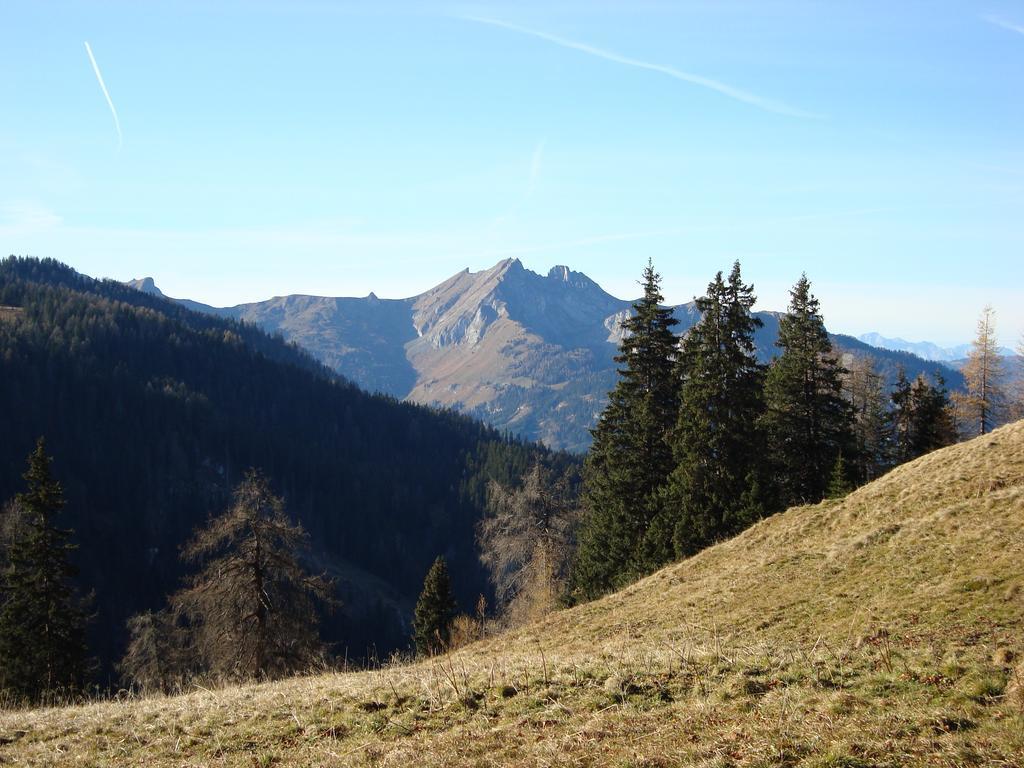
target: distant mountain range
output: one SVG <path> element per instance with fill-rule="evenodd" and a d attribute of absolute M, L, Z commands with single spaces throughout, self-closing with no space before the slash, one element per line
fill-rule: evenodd
<path fill-rule="evenodd" d="M 455 408 L 497 426 L 557 448 L 583 452 L 590 444 L 590 432 L 616 379 L 614 358 L 632 302 L 611 296 L 586 275 L 558 265 L 543 276 L 526 269 L 518 259 L 508 259 L 480 272 L 462 271 L 420 295 L 404 299 L 340 298 L 294 295 L 223 308 L 176 299 L 190 309 L 253 323 L 305 348 L 319 360 L 365 389 L 420 403 Z M 936 370 L 936 363 L 906 352 L 883 349 L 849 336 L 832 335 L 840 352 L 873 355 L 890 380 L 901 365 L 910 376 Z M 755 338 L 760 358 L 766 361 L 774 355 L 780 312 L 758 312 L 764 325 Z M 674 307 L 681 334 L 700 318 L 692 302 Z M 128 283 L 140 291 L 163 296 L 150 277 Z M 953 368 L 940 368 L 950 387 L 960 387 L 963 378 Z"/>
<path fill-rule="evenodd" d="M 927 341 L 919 342 L 912 342 L 899 338 L 888 338 L 873 332 L 860 335 L 859 340 L 873 346 L 888 350 L 909 352 L 926 360 L 947 363 L 953 363 L 964 360 L 968 355 L 971 349 L 972 344 L 962 344 L 951 347 L 943 347 Z M 1014 352 L 1008 348 L 1003 347 L 998 350 L 1002 356 L 1013 356 Z"/>

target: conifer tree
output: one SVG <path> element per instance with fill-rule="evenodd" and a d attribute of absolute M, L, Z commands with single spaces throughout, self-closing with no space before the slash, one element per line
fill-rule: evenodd
<path fill-rule="evenodd" d="M 911 396 L 914 406 L 914 432 L 915 436 L 914 451 L 918 456 L 953 444 L 958 440 L 951 415 L 952 405 L 945 384 L 945 380 L 939 372 L 934 373 L 935 384 L 929 384 L 924 374 L 919 374 L 912 387 Z"/>
<path fill-rule="evenodd" d="M 298 558 L 308 539 L 302 527 L 289 521 L 282 499 L 272 493 L 267 478 L 252 469 L 235 490 L 233 504 L 196 534 L 183 550 L 184 560 L 202 564 L 201 570 L 188 579 L 186 587 L 171 597 L 170 604 L 174 613 L 187 619 L 190 641 L 202 669 L 218 677 L 239 679 L 275 677 L 306 669 L 320 660 L 325 648 L 319 638 L 316 602 L 332 605 L 332 585 L 325 577 L 308 575 Z"/>
<path fill-rule="evenodd" d="M 913 435 L 914 426 L 913 403 L 911 392 L 912 387 L 911 382 L 907 379 L 904 368 L 900 366 L 897 373 L 897 377 L 890 397 L 892 405 L 890 420 L 893 426 L 894 436 L 894 460 L 896 464 L 901 464 L 915 457 L 913 450 L 915 439 Z"/>
<path fill-rule="evenodd" d="M 924 375 L 919 375 L 913 382 L 909 382 L 901 368 L 891 396 L 892 406 L 891 420 L 894 426 L 895 438 L 895 460 L 899 463 L 907 462 L 936 449 L 950 445 L 956 441 L 956 434 L 951 415 L 951 404 L 941 375 L 936 373 L 936 385 L 930 385 Z"/>
<path fill-rule="evenodd" d="M 985 306 L 978 323 L 976 337 L 962 371 L 965 379 L 966 395 L 958 398 L 959 418 L 969 436 L 985 434 L 999 424 L 1005 404 L 1005 393 L 1003 389 L 1004 372 L 1001 357 L 998 350 L 994 311 L 990 306 Z"/>
<path fill-rule="evenodd" d="M 849 478 L 849 470 L 841 452 L 837 458 L 831 473 L 828 486 L 826 490 L 826 497 L 830 499 L 840 499 L 844 497 L 853 490 L 853 484 Z"/>
<path fill-rule="evenodd" d="M 783 352 L 770 366 L 766 382 L 767 411 L 765 421 L 782 506 L 821 501 L 825 493 L 831 473 L 841 451 L 848 457 L 852 455 L 852 415 L 849 405 L 842 396 L 842 368 L 835 356 L 819 310 L 819 301 L 810 293 L 810 283 L 804 274 L 791 291 L 791 301 L 786 315 L 780 320 L 778 345 Z"/>
<path fill-rule="evenodd" d="M 669 437 L 678 413 L 678 383 L 673 371 L 678 343 L 672 329 L 677 323 L 670 308 L 663 307 L 659 276 L 649 262 L 643 274 L 644 296 L 633 305 L 635 314 L 623 323 L 624 335 L 617 358 L 619 379 L 592 434 L 594 439 L 584 470 L 584 519 L 572 576 L 572 589 L 578 597 L 592 598 L 620 586 L 649 569 L 651 556 L 644 551 L 645 536 L 658 510 L 661 491 L 674 465 Z"/>
<path fill-rule="evenodd" d="M 44 439 L 40 438 L 28 459 L 28 468 L 24 476 L 27 490 L 17 496 L 7 512 L 18 520 L 8 522 L 3 570 L 0 574 L 0 688 L 19 699 L 37 701 L 50 694 L 69 694 L 81 688 L 86 671 L 85 613 L 72 585 L 77 570 L 69 563 L 69 555 L 76 547 L 70 542 L 72 531 L 57 527 L 56 518 L 65 504 L 63 490 L 51 471 L 52 459 L 46 452 Z"/>
<path fill-rule="evenodd" d="M 452 592 L 451 583 L 446 561 L 443 556 L 438 556 L 427 573 L 422 591 L 415 607 L 413 624 L 414 632 L 413 637 L 417 654 L 421 656 L 428 656 L 443 652 L 449 646 L 451 638 L 451 626 L 456 614 L 457 605 Z"/>
<path fill-rule="evenodd" d="M 755 301 L 753 287 L 743 284 L 738 261 L 725 282 L 720 271 L 708 286 L 707 294 L 695 301 L 702 318 L 684 337 L 676 371 L 681 382 L 680 405 L 673 441 L 676 466 L 669 480 L 663 514 L 672 520 L 671 532 L 675 556 L 688 556 L 719 539 L 735 534 L 764 513 L 763 500 L 759 498 L 759 476 L 764 457 L 764 439 L 758 424 L 764 410 L 763 390 L 764 370 L 755 357 L 754 332 L 762 323 L 750 313 Z"/>
<path fill-rule="evenodd" d="M 853 427 L 856 455 L 858 459 L 852 473 L 859 482 L 868 482 L 880 476 L 893 465 L 895 457 L 893 421 L 890 416 L 883 377 L 878 371 L 875 359 L 869 355 L 854 356 L 844 377 L 844 393 L 853 411 L 854 418 Z"/>

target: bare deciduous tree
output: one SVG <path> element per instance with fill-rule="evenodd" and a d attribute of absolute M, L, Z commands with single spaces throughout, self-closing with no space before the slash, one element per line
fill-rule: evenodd
<path fill-rule="evenodd" d="M 967 393 L 960 393 L 954 400 L 957 411 L 957 421 L 968 435 L 985 434 L 998 425 L 1005 403 L 1005 395 L 1002 385 L 1004 374 L 1002 360 L 998 351 L 994 312 L 991 306 L 985 306 L 978 323 L 977 334 L 963 370 Z"/>
<path fill-rule="evenodd" d="M 233 505 L 196 534 L 182 552 L 186 561 L 202 563 L 202 570 L 188 579 L 187 586 L 170 598 L 171 609 L 187 621 L 193 647 L 202 667 L 212 675 L 229 678 L 274 677 L 306 669 L 320 659 L 324 649 L 319 637 L 315 599 L 331 603 L 332 584 L 324 577 L 307 575 L 298 558 L 307 538 L 301 526 L 292 524 L 286 515 L 282 499 L 273 494 L 265 477 L 251 470 L 235 491 Z"/>
<path fill-rule="evenodd" d="M 552 471 L 537 461 L 526 473 L 519 488 L 509 488 L 493 481 L 488 490 L 489 515 L 478 524 L 477 536 L 481 561 L 489 571 L 505 623 L 515 625 L 541 616 L 556 608 L 564 588 L 573 549 L 578 510 L 567 476 L 555 477 Z"/>

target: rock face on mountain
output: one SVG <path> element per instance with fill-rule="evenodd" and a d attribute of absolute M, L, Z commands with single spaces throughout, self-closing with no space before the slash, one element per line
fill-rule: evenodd
<path fill-rule="evenodd" d="M 590 432 L 616 379 L 614 358 L 623 335 L 621 324 L 631 313 L 631 302 L 611 296 L 586 275 L 558 265 L 543 276 L 526 269 L 518 259 L 509 259 L 481 272 L 463 271 L 424 293 L 407 299 L 339 298 L 293 295 L 223 309 L 182 300 L 189 308 L 252 322 L 305 348 L 323 362 L 366 389 L 421 403 L 452 407 L 552 447 L 583 452 L 590 444 Z M 853 338 L 836 336 L 835 342 L 843 351 L 874 354 L 890 377 L 901 364 L 909 375 L 936 367 L 909 354 L 876 349 Z M 774 355 L 780 312 L 758 312 L 763 325 L 755 337 L 760 359 L 767 361 Z M 700 320 L 694 304 L 688 303 L 674 308 L 680 334 Z M 131 286 L 150 293 L 160 293 L 150 278 L 130 282 Z M 957 372 L 942 370 L 951 386 L 960 385 Z"/>
<path fill-rule="evenodd" d="M 509 260 L 480 273 L 463 272 L 413 300 L 412 319 L 417 338 L 406 345 L 407 358 L 420 376 L 406 396 L 419 403 L 434 403 L 472 412 L 489 422 L 538 438 L 554 446 L 578 450 L 586 448 L 589 428 L 599 412 L 613 376 L 612 357 L 617 345 L 608 341 L 619 332 L 615 317 L 629 312 L 630 303 L 612 297 L 584 275 L 556 266 L 545 277 L 526 270 L 518 260 Z"/>
<path fill-rule="evenodd" d="M 153 277 L 145 277 L 125 282 L 127 286 L 143 293 L 162 297 L 165 295 L 156 287 Z"/>

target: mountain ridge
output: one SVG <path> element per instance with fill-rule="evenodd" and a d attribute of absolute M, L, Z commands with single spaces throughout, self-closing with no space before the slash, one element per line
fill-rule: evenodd
<path fill-rule="evenodd" d="M 590 433 L 616 380 L 614 357 L 622 337 L 622 322 L 632 311 L 632 301 L 613 297 L 585 274 L 557 264 L 544 275 L 525 268 L 519 259 L 509 258 L 476 273 L 466 268 L 419 295 L 400 299 L 379 299 L 374 293 L 362 298 L 291 295 L 221 308 L 175 299 L 191 309 L 252 323 L 302 346 L 323 363 L 364 388 L 422 404 L 454 408 L 547 446 L 581 452 L 590 445 Z M 875 348 L 849 336 L 832 334 L 839 352 L 876 355 L 889 381 L 902 365 L 909 376 L 934 372 L 936 364 L 908 354 Z M 764 323 L 754 338 L 760 360 L 767 361 L 775 354 L 780 312 L 761 311 L 754 314 Z M 700 319 L 694 302 L 673 306 L 681 334 Z M 951 367 L 941 372 L 954 389 L 962 384 L 962 376 Z M 159 290 L 150 278 L 130 282 L 150 292 Z"/>
<path fill-rule="evenodd" d="M 950 347 L 944 347 L 929 341 L 914 342 L 898 337 L 886 337 L 876 332 L 860 334 L 857 338 L 861 341 L 873 346 L 894 351 L 902 351 L 914 354 L 926 360 L 956 365 L 967 357 L 972 348 L 972 344 L 968 343 L 961 344 Z M 1013 350 L 1001 346 L 998 350 L 1000 355 L 1008 357 L 1015 355 Z"/>

